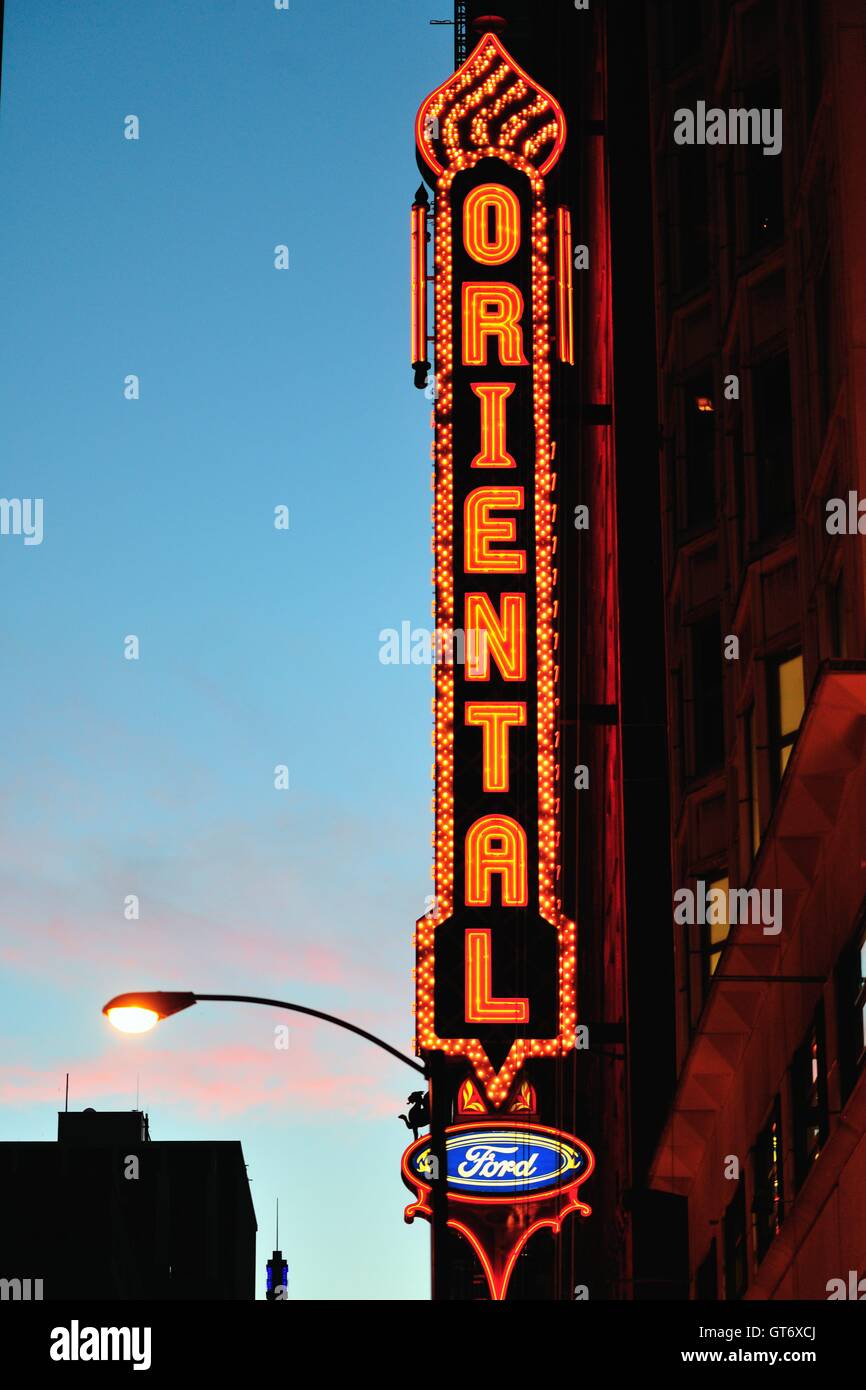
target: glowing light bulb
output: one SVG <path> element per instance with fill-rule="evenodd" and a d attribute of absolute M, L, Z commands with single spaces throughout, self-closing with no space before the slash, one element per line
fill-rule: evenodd
<path fill-rule="evenodd" d="M 149 1031 L 159 1022 L 159 1014 L 154 1010 L 136 1006 L 110 1008 L 106 1014 L 110 1023 L 119 1031 L 131 1034 L 137 1034 Z"/>

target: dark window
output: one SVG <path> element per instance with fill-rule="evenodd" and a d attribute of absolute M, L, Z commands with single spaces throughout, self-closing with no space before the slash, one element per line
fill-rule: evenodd
<path fill-rule="evenodd" d="M 691 770 L 693 776 L 702 776 L 722 765 L 724 755 L 723 678 L 720 621 L 717 613 L 690 626 L 690 642 L 693 703 L 693 738 Z"/>
<path fill-rule="evenodd" d="M 798 1189 L 819 1155 L 828 1133 L 825 1035 L 823 1006 L 819 1006 L 804 1042 L 795 1055 L 792 1067 L 792 1091 L 794 1134 L 795 1179 Z"/>
<path fill-rule="evenodd" d="M 762 1260 L 774 1238 L 780 1230 L 784 1218 L 783 1195 L 783 1153 L 781 1127 L 780 1101 L 777 1096 L 769 1121 L 756 1140 L 754 1164 L 755 1176 L 753 1211 L 757 1260 Z"/>
<path fill-rule="evenodd" d="M 725 1299 L 730 1300 L 740 1299 L 746 1290 L 748 1278 L 746 1235 L 746 1213 L 744 1180 L 740 1180 L 736 1192 L 725 1213 L 723 1227 L 724 1238 L 725 1288 Z"/>
<path fill-rule="evenodd" d="M 674 159 L 675 199 L 677 222 L 677 253 L 674 268 L 674 281 L 678 294 L 683 295 L 699 290 L 707 284 L 709 273 L 709 233 L 708 166 L 705 147 L 696 145 L 678 147 Z"/>
<path fill-rule="evenodd" d="M 690 924 L 684 923 L 682 929 L 683 969 L 683 986 L 686 998 L 686 1015 L 688 1020 L 689 1038 L 693 1036 L 700 1013 L 701 1001 L 697 991 L 693 988 L 692 979 L 694 954 L 692 944 L 692 936 L 694 929 Z"/>
<path fill-rule="evenodd" d="M 736 191 L 737 187 L 736 171 L 733 148 L 729 147 L 724 161 L 723 178 L 724 214 L 724 237 L 726 245 L 722 249 L 727 255 L 728 272 L 730 276 L 734 275 L 738 252 Z M 729 93 L 724 100 L 724 109 L 730 109 L 734 103 Z"/>
<path fill-rule="evenodd" d="M 701 1262 L 696 1271 L 695 1280 L 695 1299 L 701 1301 L 718 1301 L 718 1293 L 717 1248 L 715 1238 L 713 1238 L 706 1256 Z"/>
<path fill-rule="evenodd" d="M 835 341 L 833 329 L 834 302 L 832 264 L 828 254 L 824 260 L 815 285 L 815 338 L 819 391 L 819 419 L 822 442 L 825 435 L 836 392 Z"/>
<path fill-rule="evenodd" d="M 728 408 L 732 411 L 731 442 L 733 472 L 734 512 L 737 542 L 737 569 L 741 572 L 744 560 L 746 535 L 747 498 L 745 482 L 743 417 L 740 401 L 730 403 Z M 738 360 L 731 360 L 730 373 L 740 378 L 740 366 Z"/>
<path fill-rule="evenodd" d="M 761 840 L 762 823 L 761 818 L 759 760 L 755 719 L 755 709 L 753 704 L 746 712 L 744 718 L 744 735 L 747 760 L 747 785 L 749 820 L 749 835 L 752 858 L 757 854 Z"/>
<path fill-rule="evenodd" d="M 828 587 L 828 605 L 829 633 L 832 656 L 841 657 L 847 656 L 847 646 L 845 622 L 845 608 L 844 571 L 840 570 L 836 580 Z"/>
<path fill-rule="evenodd" d="M 753 137 L 762 133 L 754 129 L 754 117 L 749 132 L 752 137 L 745 146 L 749 248 L 750 252 L 758 252 L 775 245 L 781 240 L 783 229 L 783 158 L 781 150 L 775 154 L 765 154 L 763 141 Z M 778 77 L 750 86 L 744 93 L 743 108 L 757 113 L 761 122 L 760 112 L 773 112 L 781 108 Z M 780 117 L 776 117 L 774 130 L 778 136 Z"/>
<path fill-rule="evenodd" d="M 684 388 L 686 525 L 689 529 L 712 526 L 715 519 L 716 499 L 715 476 L 715 425 L 716 417 L 712 383 L 709 375 L 693 378 Z"/>
<path fill-rule="evenodd" d="M 669 73 L 699 56 L 704 32 L 703 0 L 663 0 L 661 20 L 666 69 Z"/>
<path fill-rule="evenodd" d="M 790 652 L 781 657 L 777 657 L 770 662 L 768 671 L 769 679 L 768 702 L 770 725 L 769 734 L 772 784 L 775 794 L 780 786 L 799 728 L 804 710 L 804 680 L 802 655 L 798 652 Z"/>
<path fill-rule="evenodd" d="M 839 1058 L 843 1101 L 849 1095 L 858 1077 L 866 1047 L 866 927 L 862 922 L 857 933 L 841 955 L 835 971 L 837 1004 L 837 1022 L 839 1041 Z"/>
<path fill-rule="evenodd" d="M 668 486 L 668 510 L 673 517 L 677 518 L 679 514 L 677 466 L 676 452 L 677 448 L 677 434 L 675 430 L 666 436 L 665 440 L 664 451 L 666 475 Z"/>
<path fill-rule="evenodd" d="M 794 517 L 792 415 L 788 353 L 783 353 L 755 365 L 752 374 L 752 396 L 754 416 L 756 478 L 758 503 L 758 529 L 761 539 L 790 531 Z"/>
<path fill-rule="evenodd" d="M 823 84 L 824 70 L 822 10 L 824 5 L 824 0 L 804 0 L 804 22 L 807 110 L 810 127 L 820 102 Z"/>
<path fill-rule="evenodd" d="M 680 782 L 684 780 L 686 775 L 685 758 L 684 713 L 683 679 L 682 670 L 678 668 L 674 673 L 673 679 L 674 685 L 674 725 L 677 744 L 677 766 Z"/>

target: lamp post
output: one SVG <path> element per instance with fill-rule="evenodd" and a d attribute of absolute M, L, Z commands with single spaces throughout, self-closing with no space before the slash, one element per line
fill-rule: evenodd
<path fill-rule="evenodd" d="M 147 991 L 125 993 L 115 996 L 104 1005 L 102 1011 L 110 1023 L 121 1032 L 138 1033 L 149 1031 L 161 1020 L 201 1002 L 238 1002 L 283 1009 L 317 1018 L 353 1033 L 372 1043 L 426 1077 L 427 1069 L 423 1064 L 401 1052 L 379 1037 L 346 1020 L 316 1009 L 285 1001 L 262 997 L 230 994 L 207 994 L 188 992 Z"/>
<path fill-rule="evenodd" d="M 286 1001 L 262 997 L 230 994 L 203 994 L 190 992 L 142 991 L 116 995 L 104 1005 L 102 1012 L 118 1031 L 134 1034 L 150 1031 L 159 1022 L 200 1002 L 238 1002 L 283 1009 L 323 1020 L 363 1038 L 402 1062 L 427 1079 L 429 1074 L 426 1066 L 398 1050 L 382 1039 L 350 1022 L 320 1010 Z M 447 1217 L 444 1184 L 435 1183 L 433 1187 L 434 1218 L 444 1230 Z M 443 1129 L 438 1143 L 431 1117 L 430 1136 L 444 1173 L 446 1161 Z"/>

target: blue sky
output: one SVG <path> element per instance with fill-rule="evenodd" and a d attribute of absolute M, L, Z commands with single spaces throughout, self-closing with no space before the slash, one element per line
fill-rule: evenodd
<path fill-rule="evenodd" d="M 7 2 L 0 137 L 0 298 L 0 427 L 3 497 L 44 498 L 43 544 L 0 536 L 3 746 L 0 792 L 0 961 L 2 965 L 0 1139 L 53 1139 L 67 1069 L 72 1107 L 131 1108 L 138 1080 L 155 1139 L 241 1139 L 259 1221 L 258 1278 L 271 1248 L 276 1196 L 293 1298 L 427 1298 L 428 1230 L 404 1225 L 399 1160 L 408 1133 L 395 1118 L 415 1080 L 407 1068 L 327 1027 L 240 1006 L 200 1006 L 140 1039 L 118 1038 L 99 1016 L 103 1000 L 124 988 L 153 987 L 273 994 L 346 1015 L 408 1051 L 412 1031 L 411 934 L 430 887 L 430 669 L 379 663 L 379 630 L 430 621 L 429 403 L 412 386 L 408 358 L 408 210 L 418 181 L 411 127 L 419 101 L 451 71 L 452 29 L 431 27 L 427 0 L 293 0 L 287 13 L 266 0 Z M 289 1051 L 273 1048 L 274 1025 L 291 1023 Z M 274 765 L 289 766 L 290 790 L 274 790 Z M 289 532 L 273 529 L 274 506 L 290 508 Z M 140 140 L 122 138 L 126 115 L 140 117 Z M 289 246 L 290 270 L 274 270 L 274 246 Z M 140 400 L 124 399 L 124 377 L 140 376 Z M 140 896 L 140 920 L 124 919 L 126 895 Z M 123 659 L 126 635 L 139 637 L 140 660 Z"/>

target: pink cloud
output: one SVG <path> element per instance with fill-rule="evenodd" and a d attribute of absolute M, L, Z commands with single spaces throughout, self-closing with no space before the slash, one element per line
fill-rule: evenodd
<path fill-rule="evenodd" d="M 236 1042 L 178 1050 L 160 1049 L 140 1039 L 118 1039 L 115 1049 L 100 1056 L 76 1059 L 70 1066 L 77 1106 L 130 1109 L 130 1079 L 137 1073 L 146 1109 L 179 1104 L 199 1118 L 221 1118 L 265 1112 L 269 1115 L 303 1112 L 323 1115 L 391 1112 L 403 1095 L 399 1083 L 396 1087 L 373 1065 L 366 1066 L 348 1051 L 330 1059 L 314 1050 L 293 1030 L 288 1051 Z M 58 1103 L 58 1066 L 34 1066 L 18 1060 L 0 1064 L 0 1102 L 8 1106 Z"/>

